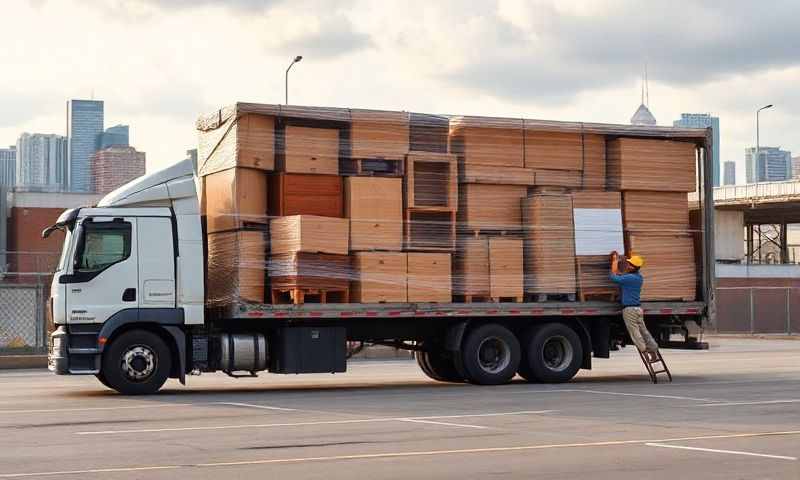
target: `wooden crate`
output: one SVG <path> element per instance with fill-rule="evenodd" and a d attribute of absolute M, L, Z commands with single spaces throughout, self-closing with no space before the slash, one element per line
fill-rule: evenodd
<path fill-rule="evenodd" d="M 457 247 L 453 259 L 453 294 L 460 296 L 490 297 L 489 266 L 489 243 L 487 237 L 458 236 Z"/>
<path fill-rule="evenodd" d="M 261 224 L 265 225 L 268 221 L 267 210 L 267 174 L 262 170 L 237 167 L 213 173 L 202 177 L 202 213 L 206 217 L 208 233 L 212 233 L 239 229 L 249 224 Z"/>
<path fill-rule="evenodd" d="M 524 164 L 525 168 L 576 171 L 583 171 L 583 144 L 581 132 L 568 132 L 546 131 L 525 126 L 525 149 Z"/>
<path fill-rule="evenodd" d="M 635 254 L 643 257 L 645 263 L 641 270 L 644 280 L 641 295 L 641 301 L 693 301 L 696 297 L 697 280 L 693 241 L 690 235 L 663 235 L 643 234 L 628 232 L 626 236 L 627 256 Z"/>
<path fill-rule="evenodd" d="M 458 204 L 457 164 L 455 155 L 449 154 L 423 153 L 411 153 L 406 156 L 406 165 L 405 204 L 406 208 L 416 208 L 435 207 L 456 209 Z"/>
<path fill-rule="evenodd" d="M 623 203 L 623 217 L 625 229 L 642 233 L 651 233 L 675 235 L 689 233 L 689 214 L 688 195 L 683 192 L 658 192 L 636 191 L 626 191 L 622 193 Z"/>
<path fill-rule="evenodd" d="M 350 219 L 350 248 L 354 251 L 382 250 L 391 251 L 401 251 L 403 241 L 403 220 L 402 179 L 398 178 L 368 177 L 348 177 L 344 179 L 345 191 L 345 216 Z"/>
<path fill-rule="evenodd" d="M 455 247 L 456 231 L 456 213 L 448 209 L 428 208 L 430 209 L 406 209 L 404 227 L 404 248 L 408 251 L 418 250 L 427 251 L 453 251 Z"/>
<path fill-rule="evenodd" d="M 350 157 L 357 159 L 369 158 L 402 160 L 409 150 L 409 123 L 408 112 L 399 112 L 364 110 L 352 109 L 351 114 L 350 141 Z"/>
<path fill-rule="evenodd" d="M 523 296 L 523 240 L 509 237 L 489 237 L 489 270 L 490 298 L 495 299 L 503 299 L 510 298 L 521 303 Z"/>
<path fill-rule="evenodd" d="M 228 305 L 240 302 L 261 303 L 265 302 L 265 280 L 267 275 L 266 254 L 267 249 L 266 232 L 255 230 L 239 230 L 226 232 L 212 233 L 207 235 L 208 251 L 207 261 L 208 271 L 207 300 L 210 305 Z"/>
<path fill-rule="evenodd" d="M 448 153 L 449 118 L 443 116 L 414 113 L 409 113 L 409 120 L 410 125 L 409 134 L 409 147 L 410 151 L 419 151 L 439 153 Z"/>
<path fill-rule="evenodd" d="M 468 164 L 459 165 L 459 183 L 464 184 L 483 184 L 506 185 L 522 185 L 531 186 L 535 185 L 535 171 L 531 169 L 519 167 L 502 167 Z"/>
<path fill-rule="evenodd" d="M 349 250 L 348 240 L 349 236 L 349 224 L 348 219 L 307 215 L 295 215 L 291 216 L 274 218 L 270 222 L 270 250 L 272 255 L 295 253 L 299 252 L 336 254 L 347 255 Z"/>
<path fill-rule="evenodd" d="M 651 139 L 617 138 L 608 142 L 606 154 L 608 188 L 615 190 L 637 190 L 691 192 L 695 190 L 696 178 L 695 144 L 669 140 Z"/>
<path fill-rule="evenodd" d="M 522 200 L 524 236 L 525 293 L 533 295 L 564 294 L 575 294 L 574 230 L 572 214 L 572 201 L 570 195 L 535 195 Z"/>
<path fill-rule="evenodd" d="M 281 130 L 283 142 L 277 156 L 277 170 L 288 173 L 321 174 L 339 175 L 339 144 L 340 130 L 335 128 L 318 128 L 289 125 Z"/>
<path fill-rule="evenodd" d="M 272 303 L 347 303 L 349 299 L 349 285 L 352 275 L 350 269 L 350 258 L 346 255 L 337 255 L 300 252 L 296 253 L 270 256 L 269 273 Z"/>
<path fill-rule="evenodd" d="M 603 190 L 606 186 L 606 140 L 604 135 L 592 134 L 583 134 L 583 161 L 582 184 L 582 189 L 599 190 Z"/>
<path fill-rule="evenodd" d="M 580 171 L 554 170 L 536 169 L 535 172 L 535 186 L 551 186 L 571 188 L 581 188 L 582 174 Z"/>
<path fill-rule="evenodd" d="M 269 212 L 271 216 L 312 215 L 331 217 L 342 217 L 344 212 L 343 205 L 343 185 L 341 177 L 332 175 L 302 174 L 293 174 L 278 173 L 270 175 L 269 190 Z"/>
<path fill-rule="evenodd" d="M 524 167 L 524 143 L 523 124 L 521 119 L 474 117 L 456 117 L 450 120 L 450 131 L 449 140 L 451 153 L 457 154 L 461 163 L 468 164 L 516 167 Z"/>
<path fill-rule="evenodd" d="M 464 231 L 488 231 L 519 230 L 521 226 L 520 200 L 527 195 L 527 186 L 515 185 L 463 184 L 459 190 L 458 227 Z"/>
<path fill-rule="evenodd" d="M 452 301 L 451 258 L 450 253 L 430 253 L 408 252 L 407 257 L 407 302 L 431 302 L 448 303 Z"/>
<path fill-rule="evenodd" d="M 407 301 L 407 254 L 402 252 L 356 252 L 352 255 L 353 275 L 353 280 L 351 284 L 351 300 L 356 303 L 402 303 Z"/>

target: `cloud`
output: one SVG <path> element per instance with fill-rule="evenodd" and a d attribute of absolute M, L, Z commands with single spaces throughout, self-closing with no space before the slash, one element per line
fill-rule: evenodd
<path fill-rule="evenodd" d="M 28 93 L 24 93 L 17 91 L 5 91 L 0 88 L 0 124 L 0 128 L 13 126 L 26 123 L 40 115 L 50 113 L 55 105 L 59 105 L 66 109 L 64 100 L 60 97 L 51 93 L 38 94 Z"/>
<path fill-rule="evenodd" d="M 300 54 L 319 59 L 331 59 L 373 46 L 369 35 L 356 31 L 351 21 L 344 16 L 337 15 L 321 19 L 309 19 L 304 24 L 304 30 L 288 33 L 286 38 L 276 37 L 268 46 L 269 50 L 275 53 L 283 53 L 289 56 L 296 54 Z"/>
<path fill-rule="evenodd" d="M 651 78 L 670 85 L 692 86 L 767 69 L 781 69 L 800 64 L 796 45 L 800 44 L 800 31 L 794 25 L 797 14 L 797 2 L 772 2 L 768 8 L 747 1 L 733 1 L 720 4 L 690 1 L 642 4 L 634 1 L 615 1 L 599 12 L 566 11 L 538 2 L 515 5 L 517 18 L 509 18 L 508 9 L 479 13 L 487 28 L 462 32 L 462 42 L 472 48 L 465 55 L 462 63 L 444 72 L 443 77 L 465 87 L 487 94 L 511 98 L 541 99 L 546 94 L 548 101 L 563 101 L 583 92 L 633 80 L 639 76 L 644 62 L 650 65 Z M 508 34 L 514 28 L 516 40 L 509 41 Z"/>

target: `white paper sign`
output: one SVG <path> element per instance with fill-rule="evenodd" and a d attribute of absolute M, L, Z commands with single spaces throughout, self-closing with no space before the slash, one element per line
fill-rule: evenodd
<path fill-rule="evenodd" d="M 624 248 L 622 218 L 621 209 L 614 209 L 578 208 L 573 210 L 575 234 L 575 249 L 576 255 L 606 255 L 613 251 L 624 253 Z"/>

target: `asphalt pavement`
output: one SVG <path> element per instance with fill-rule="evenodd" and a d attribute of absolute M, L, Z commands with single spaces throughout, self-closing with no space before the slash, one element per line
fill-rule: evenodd
<path fill-rule="evenodd" d="M 519 381 L 495 388 L 428 381 L 412 361 L 352 361 L 347 374 L 286 376 L 264 374 L 256 379 L 233 379 L 217 373 L 188 378 L 188 387 L 171 380 L 160 394 L 147 397 L 123 397 L 103 387 L 92 377 L 58 377 L 41 370 L 0 371 L 0 478 L 113 479 L 360 479 L 429 478 L 667 479 L 800 478 L 800 340 L 713 339 L 710 351 L 663 351 L 675 378 L 673 384 L 650 384 L 637 355 L 629 348 L 605 360 L 595 360 L 594 370 L 581 372 L 572 382 L 558 385 L 530 384 Z"/>

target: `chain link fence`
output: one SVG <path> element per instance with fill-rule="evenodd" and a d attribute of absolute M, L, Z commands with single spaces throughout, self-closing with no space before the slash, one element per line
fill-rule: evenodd
<path fill-rule="evenodd" d="M 51 328 L 48 304 L 50 284 L 59 254 L 51 252 L 32 252 L 0 251 L 0 355 L 47 354 L 48 339 Z"/>

